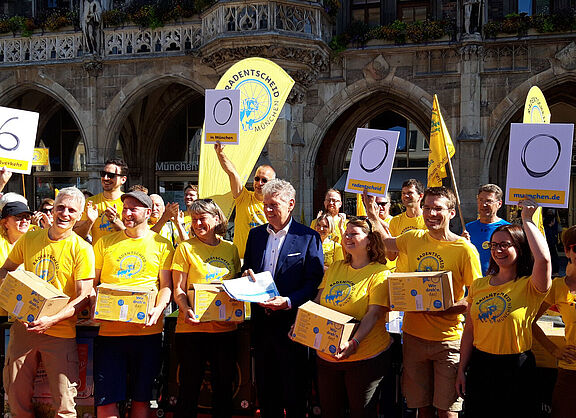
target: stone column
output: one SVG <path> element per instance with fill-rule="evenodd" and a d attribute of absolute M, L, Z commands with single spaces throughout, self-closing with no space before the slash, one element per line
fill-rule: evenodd
<path fill-rule="evenodd" d="M 476 212 L 475 196 L 480 183 L 480 176 L 482 168 L 480 158 L 480 151 L 483 140 L 483 135 L 481 131 L 481 87 L 480 68 L 482 57 L 482 46 L 480 42 L 474 41 L 464 42 L 464 46 L 460 50 L 461 57 L 460 68 L 461 79 L 460 94 L 460 130 L 457 140 L 457 155 L 458 167 L 454 167 L 458 184 L 463 213 L 466 221 L 475 220 Z"/>
<path fill-rule="evenodd" d="M 85 144 L 87 151 L 86 169 L 89 173 L 88 190 L 95 194 L 101 191 L 99 171 L 104 162 L 102 138 L 99 138 L 98 121 L 98 112 L 97 107 L 99 90 L 97 85 L 98 77 L 102 74 L 103 68 L 103 62 L 92 55 L 83 62 L 83 66 L 88 75 L 85 102 L 89 122 L 85 128 Z"/>

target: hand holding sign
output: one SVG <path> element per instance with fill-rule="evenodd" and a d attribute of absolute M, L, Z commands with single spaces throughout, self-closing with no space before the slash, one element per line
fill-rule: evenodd
<path fill-rule="evenodd" d="M 362 193 L 365 188 L 369 194 L 379 196 L 385 196 L 386 194 L 394 160 L 396 147 L 398 142 L 399 132 L 359 128 L 357 131 L 346 184 L 346 191 L 353 193 Z"/>
<path fill-rule="evenodd" d="M 0 149 L 2 152 L 0 159 L 0 167 L 4 165 L 8 171 L 29 174 L 31 170 L 33 154 L 39 115 L 38 113 L 9 108 L 0 107 Z"/>

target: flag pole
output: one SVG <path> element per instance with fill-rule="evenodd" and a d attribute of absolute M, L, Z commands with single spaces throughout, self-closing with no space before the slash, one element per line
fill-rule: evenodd
<path fill-rule="evenodd" d="M 445 140 L 444 142 L 443 140 L 445 148 L 446 154 L 448 158 L 448 164 L 454 191 L 456 197 L 456 201 L 459 215 L 462 225 L 463 232 L 465 232 L 466 228 L 462 212 L 461 207 L 460 199 L 458 190 L 451 160 L 448 147 Z"/>

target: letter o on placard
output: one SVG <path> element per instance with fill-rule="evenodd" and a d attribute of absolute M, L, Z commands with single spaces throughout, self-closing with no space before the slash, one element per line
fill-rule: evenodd
<path fill-rule="evenodd" d="M 521 162 L 524 168 L 529 175 L 534 178 L 540 178 L 545 176 L 551 172 L 554 168 L 558 162 L 561 154 L 561 144 L 559 140 L 555 137 L 551 135 L 547 134 L 537 134 L 529 139 L 525 144 L 522 150 L 521 155 Z M 529 168 L 528 164 L 526 160 L 526 155 L 527 149 L 530 143 L 541 138 L 548 138 L 552 139 L 555 143 L 557 147 L 557 154 L 555 159 L 553 163 L 547 170 L 541 171 L 535 171 Z"/>
<path fill-rule="evenodd" d="M 213 110 L 213 114 L 214 120 L 218 125 L 223 126 L 227 124 L 230 120 L 232 116 L 233 112 L 233 105 L 231 99 L 227 97 L 223 97 L 214 104 Z"/>
<path fill-rule="evenodd" d="M 374 172 L 379 169 L 383 165 L 387 158 L 389 151 L 389 146 L 388 142 L 385 138 L 381 137 L 373 137 L 366 142 L 361 149 L 359 158 L 360 166 L 365 172 L 370 173 Z M 364 163 L 364 153 L 367 147 L 371 144 L 376 142 L 380 142 L 384 144 L 385 148 L 384 156 L 379 163 L 372 167 L 366 167 Z"/>

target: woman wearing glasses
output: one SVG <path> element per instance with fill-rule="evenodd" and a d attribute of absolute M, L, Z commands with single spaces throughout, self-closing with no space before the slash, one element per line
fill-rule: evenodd
<path fill-rule="evenodd" d="M 333 231 L 330 235 L 329 238 L 335 242 L 342 243 L 342 236 L 346 227 L 346 214 L 339 212 L 342 205 L 342 200 L 341 193 L 335 189 L 330 189 L 326 192 L 324 201 L 325 213 L 331 218 L 333 226 Z M 310 227 L 316 230 L 316 220 L 313 220 Z"/>
<path fill-rule="evenodd" d="M 323 416 L 330 417 L 344 416 L 347 397 L 351 417 L 377 417 L 377 388 L 390 364 L 389 347 L 392 341 L 386 329 L 386 320 L 385 315 L 388 310 L 388 289 L 387 276 L 390 272 L 385 266 L 384 245 L 379 235 L 374 233 L 368 219 L 350 218 L 343 237 L 343 246 L 347 253 L 345 260 L 334 262 L 326 272 L 314 302 L 352 316 L 361 322 L 352 339 L 346 341 L 332 354 L 318 352 L 318 373 L 320 402 Z"/>
<path fill-rule="evenodd" d="M 550 291 L 541 306 L 536 319 L 540 317 L 550 306 L 556 306 L 560 312 L 565 326 L 565 333 L 566 341 L 565 345 L 558 346 L 547 337 L 535 320 L 533 326 L 534 338 L 549 352 L 558 360 L 558 374 L 552 398 L 552 418 L 574 418 L 574 402 L 573 393 L 576 386 L 576 288 L 576 226 L 572 226 L 562 234 L 562 240 L 568 263 L 566 267 L 566 276 L 554 279 Z"/>
<path fill-rule="evenodd" d="M 551 260 L 546 241 L 531 218 L 538 206 L 530 200 L 523 200 L 519 205 L 522 209 L 522 227 L 515 225 L 502 225 L 495 230 L 490 240 L 491 258 L 487 276 L 474 281 L 469 291 L 467 317 L 461 344 L 461 355 L 456 384 L 456 390 L 465 400 L 466 417 L 509 416 L 534 416 L 536 412 L 533 392 L 535 363 L 531 350 L 532 342 L 532 324 L 551 285 Z"/>
<path fill-rule="evenodd" d="M 334 224 L 332 223 L 332 219 L 328 214 L 321 212 L 315 220 L 315 229 L 319 234 L 321 238 L 324 257 L 324 271 L 334 262 L 344 259 L 341 245 L 330 238 L 334 230 Z"/>
<path fill-rule="evenodd" d="M 227 227 L 227 220 L 219 207 L 210 199 L 201 199 L 193 202 L 190 207 L 193 237 L 181 243 L 177 248 L 172 264 L 174 293 L 174 298 L 179 307 L 179 313 L 176 329 L 176 347 L 179 363 L 179 392 L 175 417 L 196 417 L 199 393 L 203 379 L 206 362 L 210 363 L 211 370 L 213 415 L 219 417 L 230 417 L 232 413 L 233 385 L 236 353 L 236 322 L 199 322 L 187 297 L 187 293 L 195 283 L 217 283 L 223 280 L 234 278 L 240 270 L 240 262 L 236 246 L 220 237 L 225 234 Z"/>

